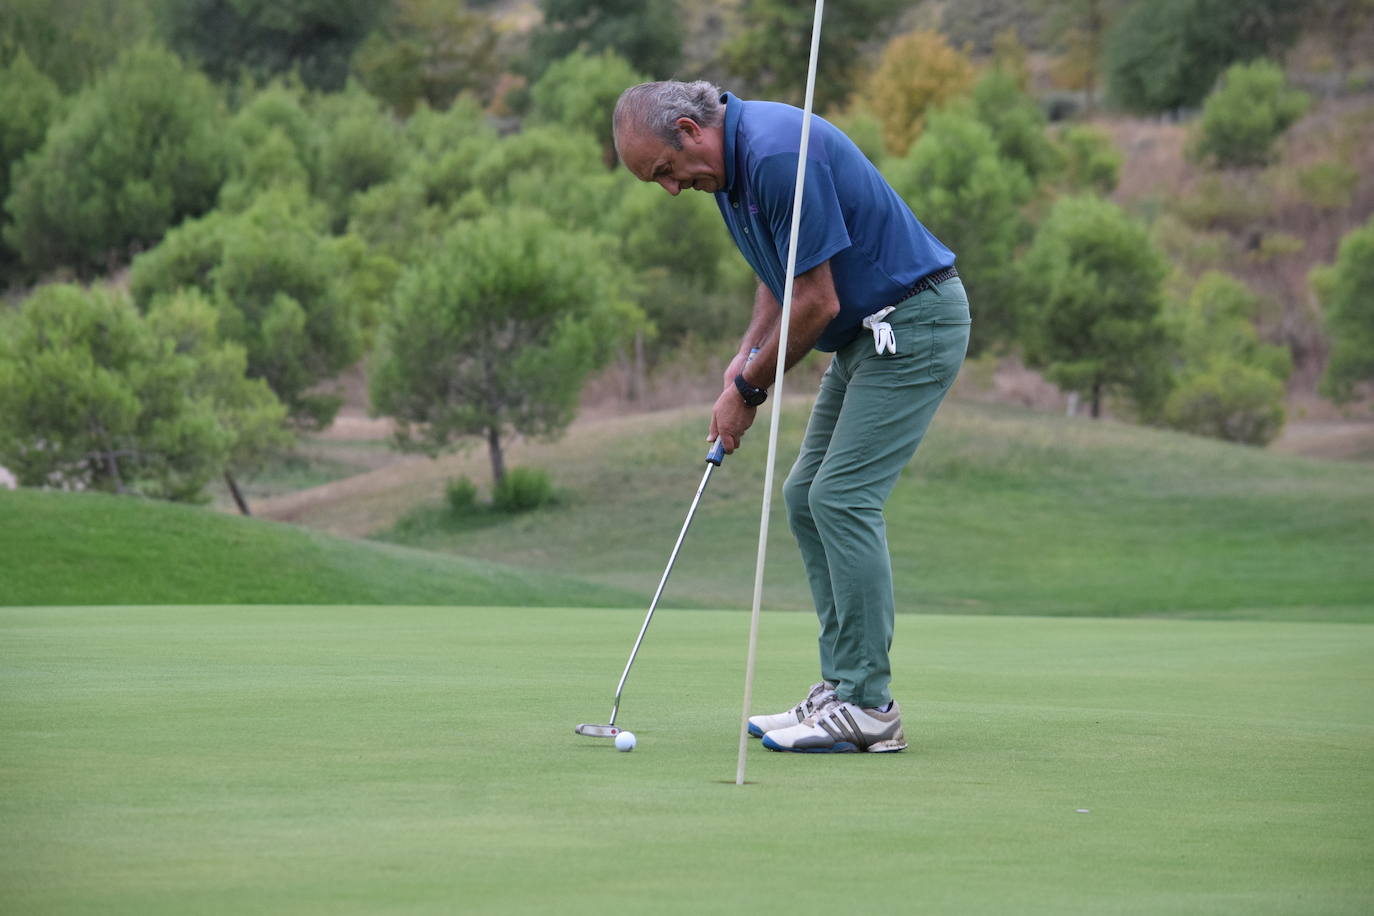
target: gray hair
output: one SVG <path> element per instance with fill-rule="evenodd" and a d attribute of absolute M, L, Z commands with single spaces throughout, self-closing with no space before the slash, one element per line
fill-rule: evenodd
<path fill-rule="evenodd" d="M 637 130 L 644 130 L 676 149 L 683 148 L 676 121 L 685 116 L 705 128 L 719 126 L 724 121 L 724 106 L 720 99 L 722 93 L 718 87 L 707 81 L 682 82 L 678 81 L 659 81 L 640 84 L 626 89 L 621 95 L 614 110 L 613 123 L 617 153 L 622 135 Z"/>

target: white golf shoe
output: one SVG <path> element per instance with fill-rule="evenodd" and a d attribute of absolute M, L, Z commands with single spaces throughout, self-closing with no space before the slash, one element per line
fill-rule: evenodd
<path fill-rule="evenodd" d="M 902 751 L 907 747 L 902 729 L 899 705 L 894 701 L 886 713 L 877 708 L 862 708 L 847 702 L 837 701 L 796 724 L 769 731 L 763 736 L 763 746 L 771 750 L 809 753 L 884 752 Z"/>
<path fill-rule="evenodd" d="M 815 714 L 836 701 L 834 684 L 823 681 L 812 686 L 806 698 L 793 708 L 785 712 L 773 715 L 751 716 L 748 721 L 748 731 L 751 736 L 760 738 L 770 731 L 798 724 L 808 717 Z"/>

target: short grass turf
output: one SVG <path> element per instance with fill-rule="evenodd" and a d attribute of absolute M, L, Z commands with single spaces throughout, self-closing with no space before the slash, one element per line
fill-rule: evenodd
<path fill-rule="evenodd" d="M 903 754 L 818 756 L 773 754 L 751 741 L 746 787 L 734 783 L 747 613 L 667 610 L 657 616 L 628 686 L 620 722 L 640 736 L 632 754 L 572 733 L 578 721 L 602 722 L 642 612 L 514 608 L 168 607 L 0 608 L 0 911 L 19 913 L 704 913 L 771 912 L 1366 914 L 1374 909 L 1374 625 L 949 616 L 900 617 L 894 657 L 910 750 Z M 767 712 L 788 706 L 814 677 L 814 622 L 800 614 L 768 614 L 763 619 L 756 705 Z"/>

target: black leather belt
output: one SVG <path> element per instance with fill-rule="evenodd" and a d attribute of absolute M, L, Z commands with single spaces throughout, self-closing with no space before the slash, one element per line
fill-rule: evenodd
<path fill-rule="evenodd" d="M 959 276 L 957 269 L 952 265 L 948 267 L 939 269 L 922 277 L 904 292 L 900 296 L 893 304 L 898 304 L 942 283 Z"/>

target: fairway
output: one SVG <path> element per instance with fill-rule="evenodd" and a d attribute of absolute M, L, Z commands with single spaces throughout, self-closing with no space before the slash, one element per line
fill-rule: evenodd
<path fill-rule="evenodd" d="M 780 755 L 751 746 L 748 787 L 733 786 L 747 614 L 670 610 L 657 616 L 626 691 L 620 722 L 640 737 L 632 754 L 572 733 L 575 723 L 603 721 L 642 610 L 289 606 L 168 607 L 0 608 L 0 911 L 19 913 L 599 913 L 624 909 L 674 913 L 792 912 L 1357 914 L 1374 910 L 1374 626 L 1333 623 L 899 616 L 894 665 L 911 750 L 900 755 Z M 814 622 L 807 614 L 765 614 L 755 695 L 764 712 L 787 706 L 813 680 Z"/>

